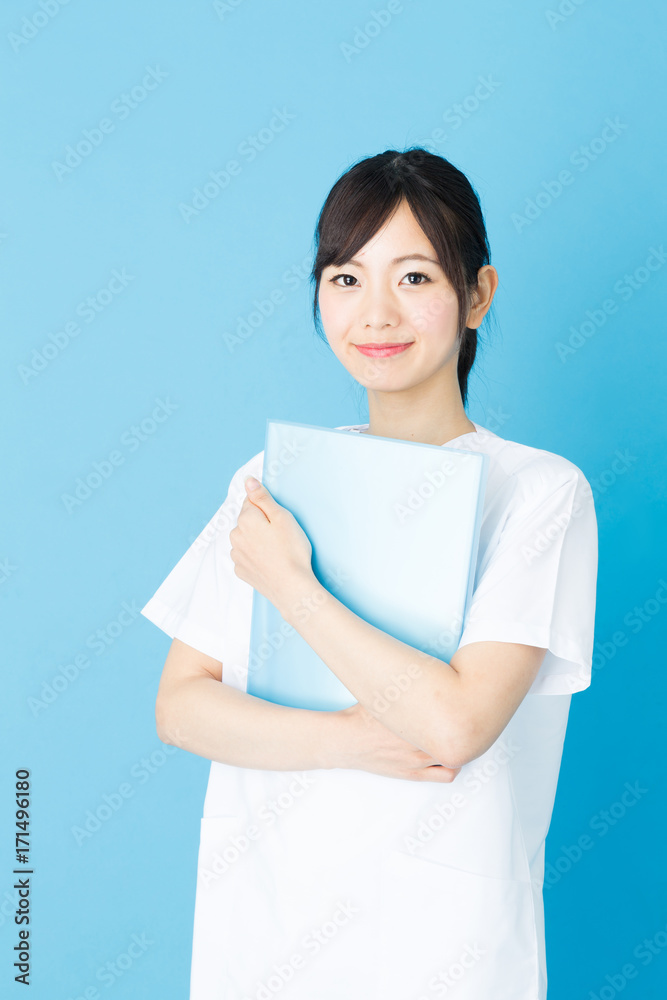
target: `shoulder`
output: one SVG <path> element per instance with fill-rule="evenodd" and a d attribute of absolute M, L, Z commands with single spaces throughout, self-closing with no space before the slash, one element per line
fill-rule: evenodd
<path fill-rule="evenodd" d="M 591 490 L 582 470 L 573 462 L 565 456 L 547 450 L 488 433 L 479 435 L 481 448 L 489 457 L 490 462 L 489 469 L 490 474 L 499 484 L 503 481 L 513 486 L 515 495 L 524 499 L 538 498 L 568 485 L 576 489 Z"/>
<path fill-rule="evenodd" d="M 562 485 L 568 483 L 576 484 L 586 479 L 580 468 L 565 456 L 543 449 L 510 441 L 506 441 L 507 448 L 503 450 L 503 460 L 509 474 L 521 481 L 526 492 L 550 492 Z"/>
<path fill-rule="evenodd" d="M 487 433 L 480 435 L 483 445 L 483 450 L 487 453 L 492 464 L 505 475 L 514 477 L 523 481 L 528 485 L 549 487 L 560 482 L 585 478 L 580 468 L 568 458 L 546 449 L 500 437 L 496 434 Z"/>

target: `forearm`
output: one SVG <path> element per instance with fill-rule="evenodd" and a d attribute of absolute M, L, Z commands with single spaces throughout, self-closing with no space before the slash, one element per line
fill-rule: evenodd
<path fill-rule="evenodd" d="M 338 600 L 312 576 L 292 582 L 279 609 L 286 621 L 293 626 L 365 709 L 398 736 L 428 753 L 441 763 L 453 766 L 465 741 L 465 704 L 459 675 L 448 663 L 422 652 L 375 627 L 358 616 Z"/>
<path fill-rule="evenodd" d="M 183 681 L 172 689 L 163 704 L 158 725 L 158 735 L 162 742 L 169 743 L 210 760 L 242 767 L 266 770 L 306 770 L 340 766 L 339 749 L 344 746 L 344 718 L 340 713 L 299 709 L 273 704 L 222 683 L 213 677 L 197 676 Z"/>

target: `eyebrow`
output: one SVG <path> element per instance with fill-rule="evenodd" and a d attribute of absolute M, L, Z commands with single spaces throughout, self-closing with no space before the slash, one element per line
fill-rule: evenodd
<path fill-rule="evenodd" d="M 391 265 L 397 265 L 409 260 L 417 260 L 432 263 L 440 267 L 440 261 L 420 253 L 414 253 L 394 258 L 390 262 Z M 345 263 L 352 264 L 361 268 L 364 268 L 364 264 L 355 258 L 351 258 Z"/>

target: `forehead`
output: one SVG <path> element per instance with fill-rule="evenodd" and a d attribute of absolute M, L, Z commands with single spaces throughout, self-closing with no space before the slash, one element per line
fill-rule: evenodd
<path fill-rule="evenodd" d="M 361 269 L 391 269 L 411 263 L 443 270 L 437 254 L 429 239 L 422 229 L 408 202 L 404 199 L 394 209 L 387 219 L 360 248 L 356 239 L 356 251 L 323 268 L 323 271 L 331 271 L 348 264 Z"/>
<path fill-rule="evenodd" d="M 367 242 L 355 256 L 362 259 L 371 255 L 388 257 L 403 256 L 411 253 L 436 256 L 427 237 L 406 201 L 402 201 L 395 210 L 380 228 Z"/>

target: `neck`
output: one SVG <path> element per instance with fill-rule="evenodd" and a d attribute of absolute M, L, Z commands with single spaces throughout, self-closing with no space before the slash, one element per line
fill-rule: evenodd
<path fill-rule="evenodd" d="M 419 401 L 419 405 L 415 405 L 415 400 L 410 400 L 396 393 L 368 391 L 369 427 L 363 432 L 372 435 L 436 445 L 443 445 L 448 441 L 476 430 L 475 424 L 466 416 L 457 383 L 456 392 L 444 397 L 440 395 L 431 400 L 431 405 L 426 405 L 423 396 Z"/>

